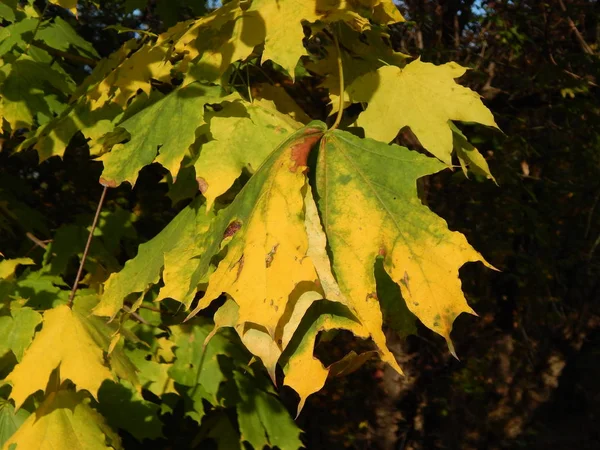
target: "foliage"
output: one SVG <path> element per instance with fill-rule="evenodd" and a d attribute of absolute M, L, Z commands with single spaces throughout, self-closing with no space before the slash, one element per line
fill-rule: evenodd
<path fill-rule="evenodd" d="M 491 267 L 460 232 L 450 231 L 445 221 L 423 204 L 416 189 L 419 178 L 453 167 L 452 149 L 463 168 L 492 178 L 484 158 L 452 121 L 469 121 L 496 128 L 495 121 L 476 93 L 454 81 L 466 71 L 456 63 L 439 65 L 409 60 L 390 46 L 388 26 L 404 20 L 391 0 L 327 2 L 230 1 L 200 17 L 180 22 L 160 34 L 140 31 L 107 58 L 100 59 L 94 47 L 73 29 L 74 17 L 49 19 L 32 4 L 15 2 L 0 10 L 7 25 L 2 31 L 0 102 L 3 134 L 12 154 L 35 149 L 40 163 L 63 157 L 79 141 L 102 166 L 100 185 L 125 193 L 124 181 L 135 188 L 150 164 L 161 165 L 178 211 L 175 217 L 146 243 L 135 234 L 136 210 L 119 206 L 120 193 L 101 215 L 87 259 L 83 252 L 87 222 L 59 221 L 50 244 L 33 239 L 44 253 L 31 259 L 18 249 L 2 249 L 8 257 L 0 262 L 0 318 L 5 379 L 3 415 L 29 411 L 3 428 L 4 448 L 78 448 L 121 448 L 123 438 L 160 440 L 164 417 L 185 417 L 199 428 L 191 446 L 200 446 L 207 438 L 224 448 L 260 447 L 300 448 L 300 432 L 275 394 L 275 386 L 289 386 L 299 395 L 298 415 L 308 396 L 322 389 L 328 377 L 350 372 L 372 355 L 352 353 L 326 365 L 313 355 L 320 333 L 343 329 L 371 342 L 383 361 L 402 372 L 384 336 L 384 316 L 403 335 L 413 330 L 415 318 L 444 338 L 454 353 L 450 334 L 454 320 L 463 312 L 473 313 L 462 292 L 458 271 L 465 263 L 479 261 Z M 249 74 L 270 72 L 293 83 L 316 76 L 327 90 L 335 120 L 330 127 L 322 120 L 311 120 L 294 99 L 281 93 L 259 99 Z M 404 126 L 410 128 L 429 155 L 390 143 Z M 7 216 L 18 222 L 30 212 L 10 200 L 6 202 Z M 73 272 L 78 260 L 85 270 L 84 289 Z M 76 14 L 76 2 L 57 0 L 59 6 Z M 396 285 L 386 285 L 384 271 Z"/>

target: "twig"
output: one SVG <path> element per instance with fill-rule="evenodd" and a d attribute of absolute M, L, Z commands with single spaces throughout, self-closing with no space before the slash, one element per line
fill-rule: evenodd
<path fill-rule="evenodd" d="M 337 129 L 341 122 L 343 114 L 344 108 L 344 78 L 342 58 L 341 52 L 338 40 L 334 31 L 333 34 L 333 38 L 337 53 L 337 61 L 339 73 L 340 87 L 339 108 L 337 114 L 336 119 L 333 125 L 331 126 L 330 131 Z"/>
<path fill-rule="evenodd" d="M 68 302 L 68 306 L 72 307 L 74 299 L 78 286 L 83 270 L 83 269 L 89 250 L 93 236 L 94 231 L 96 227 L 108 188 L 107 186 L 104 186 L 98 205 L 85 248 L 81 259 L 79 268 L 71 291 Z"/>
<path fill-rule="evenodd" d="M 127 305 L 123 305 L 123 310 L 124 308 L 125 312 L 129 314 L 135 319 L 139 322 L 145 325 L 149 325 L 151 324 L 140 316 L 140 315 L 133 311 Z"/>
<path fill-rule="evenodd" d="M 53 48 L 42 42 L 33 42 L 33 40 L 30 44 L 46 51 L 51 55 L 64 58 L 64 59 L 79 63 L 88 65 L 94 67 L 97 63 L 97 61 L 93 59 L 78 55 L 76 55 Z"/>
<path fill-rule="evenodd" d="M 51 242 L 49 241 L 43 241 L 39 239 L 31 233 L 27 231 L 26 236 L 28 238 L 38 246 L 44 249 L 46 251 L 48 246 L 47 246 L 46 242 Z"/>
<path fill-rule="evenodd" d="M 590 55 L 594 55 L 594 51 L 591 48 L 587 43 L 578 29 L 571 17 L 567 15 L 567 21 L 578 42 L 580 46 L 584 52 Z M 567 13 L 567 9 L 563 1 L 564 0 L 559 0 L 560 7 L 564 13 Z"/>

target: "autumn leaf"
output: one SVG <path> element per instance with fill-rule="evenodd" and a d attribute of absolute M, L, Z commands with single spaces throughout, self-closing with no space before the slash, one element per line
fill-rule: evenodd
<path fill-rule="evenodd" d="M 369 337 L 368 326 L 364 326 L 358 318 L 343 304 L 326 301 L 320 301 L 312 304 L 303 316 L 302 321 L 283 356 L 284 385 L 289 386 L 297 392 L 300 398 L 297 410 L 297 415 L 301 411 L 308 396 L 320 390 L 324 385 L 330 371 L 314 355 L 314 349 L 317 336 L 320 332 L 336 329 L 343 329 L 351 331 L 355 336 L 365 338 Z"/>
<path fill-rule="evenodd" d="M 310 23 L 321 21 L 328 23 L 343 21 L 347 23 L 354 29 L 362 32 L 370 27 L 369 21 L 360 15 L 361 11 L 380 23 L 390 23 L 404 20 L 391 0 L 372 1 L 350 0 L 340 2 L 330 1 L 313 1 L 283 0 L 275 2 L 268 0 L 253 0 L 252 4 L 248 10 L 245 20 L 253 21 L 256 32 L 265 29 L 265 46 L 262 61 L 271 60 L 284 68 L 293 80 L 295 76 L 295 68 L 300 58 L 307 53 L 303 45 L 304 32 L 302 25 L 303 20 Z M 282 28 L 281 24 L 286 22 L 287 26 Z"/>
<path fill-rule="evenodd" d="M 382 256 L 385 270 L 399 286 L 408 307 L 426 326 L 444 337 L 452 351 L 450 333 L 454 319 L 463 312 L 473 313 L 462 293 L 458 270 L 464 264 L 471 261 L 485 262 L 481 255 L 470 246 L 462 234 L 448 230 L 447 223 L 423 205 L 417 196 L 416 181 L 419 177 L 434 173 L 445 168 L 440 162 L 399 146 L 391 146 L 369 139 L 360 139 L 346 132 L 336 130 L 325 135 L 321 142 L 317 170 L 317 189 L 320 199 L 318 204 L 324 227 L 333 256 L 333 268 L 340 286 L 348 299 L 352 310 L 368 330 L 384 359 L 398 369 L 397 363 L 387 348 L 382 330 L 382 315 L 377 297 L 374 270 L 375 259 Z"/>
<path fill-rule="evenodd" d="M 17 410 L 28 397 L 39 390 L 44 390 L 52 372 L 60 366 L 60 380 L 70 379 L 80 389 L 87 389 L 96 399 L 99 387 L 105 379 L 114 379 L 110 371 L 105 365 L 103 352 L 88 331 L 77 313 L 65 305 L 60 305 L 52 309 L 45 311 L 43 315 L 43 329 L 36 334 L 30 347 L 26 350 L 22 360 L 7 377 L 7 381 L 13 386 L 10 398 L 14 399 Z"/>
<path fill-rule="evenodd" d="M 222 293 L 226 293 L 234 299 L 239 307 L 240 322 L 250 322 L 264 327 L 271 336 L 275 335 L 280 318 L 284 315 L 289 296 L 299 283 L 317 281 L 317 275 L 311 261 L 305 257 L 308 245 L 303 216 L 303 191 L 307 182 L 305 172 L 308 153 L 322 135 L 324 128 L 321 123 L 315 123 L 300 130 L 275 149 L 234 200 L 218 217 L 218 224 L 211 232 L 222 240 L 221 247 L 227 248 L 227 253 L 210 276 L 205 294 L 190 316 L 194 315 L 207 306 Z"/>
<path fill-rule="evenodd" d="M 120 437 L 107 426 L 102 416 L 89 406 L 89 400 L 84 393 L 65 390 L 60 390 L 49 394 L 35 412 L 29 416 L 21 426 L 6 443 L 3 449 L 9 450 L 14 443 L 17 449 L 51 450 L 55 449 L 88 450 L 121 449 Z"/>
<path fill-rule="evenodd" d="M 200 156 L 194 165 L 199 186 L 203 194 L 207 199 L 207 209 L 211 209 L 215 199 L 229 189 L 234 182 L 241 174 L 243 169 L 248 169 L 249 173 L 254 173 L 276 146 L 302 125 L 289 117 L 277 111 L 273 104 L 267 101 L 255 101 L 254 103 L 234 102 L 227 105 L 210 119 L 210 130 L 213 140 L 203 145 Z"/>
<path fill-rule="evenodd" d="M 28 258 L 16 258 L 12 259 L 3 259 L 0 263 L 0 280 L 11 279 L 14 275 L 16 268 L 20 265 L 34 265 L 35 263 L 32 259 Z"/>
<path fill-rule="evenodd" d="M 467 69 L 453 62 L 438 66 L 417 59 L 404 67 L 385 66 L 358 78 L 348 88 L 349 95 L 354 102 L 366 102 L 370 105 L 357 119 L 357 125 L 364 128 L 366 136 L 387 143 L 393 140 L 403 127 L 408 126 L 418 139 L 422 146 L 448 165 L 452 165 L 451 156 L 453 145 L 452 131 L 448 124 L 448 120 L 474 122 L 493 127 L 497 127 L 491 112 L 484 106 L 476 92 L 457 84 L 454 80 L 462 76 Z"/>

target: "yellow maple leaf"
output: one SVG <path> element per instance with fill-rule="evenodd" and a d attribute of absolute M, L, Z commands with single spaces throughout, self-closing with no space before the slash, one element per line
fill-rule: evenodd
<path fill-rule="evenodd" d="M 49 393 L 44 401 L 33 414 L 31 414 L 5 444 L 2 449 L 8 450 L 16 447 L 17 450 L 54 450 L 58 449 L 79 450 L 98 450 L 121 449 L 120 437 L 110 429 L 101 415 L 89 406 L 89 400 L 83 393 L 64 390 L 59 391 Z"/>
<path fill-rule="evenodd" d="M 256 101 L 252 104 L 245 102 L 237 102 L 227 105 L 210 120 L 210 129 L 213 140 L 203 145 L 201 153 L 195 165 L 196 176 L 203 194 L 207 200 L 206 209 L 210 210 L 216 198 L 226 192 L 240 175 L 244 167 L 254 173 L 276 146 L 301 126 L 289 117 L 279 112 L 272 103 L 265 101 Z M 230 130 L 237 130 L 233 134 Z"/>
<path fill-rule="evenodd" d="M 284 315 L 290 294 L 301 295 L 301 289 L 296 289 L 300 282 L 316 282 L 317 274 L 310 259 L 305 257 L 308 247 L 303 214 L 303 190 L 308 182 L 305 174 L 307 154 L 323 134 L 323 124 L 318 124 L 300 130 L 277 148 L 267 159 L 242 190 L 231 205 L 219 215 L 221 223 L 226 224 L 221 247 L 227 247 L 227 254 L 219 263 L 215 272 L 210 275 L 205 295 L 190 316 L 207 306 L 223 292 L 229 294 L 239 306 L 239 319 L 240 323 L 249 322 L 264 327 L 270 336 L 274 337 L 280 320 Z"/>
<path fill-rule="evenodd" d="M 388 143 L 394 139 L 401 128 L 408 126 L 420 141 L 422 146 L 450 166 L 453 145 L 452 131 L 448 124 L 449 120 L 474 122 L 493 127 L 497 127 L 492 114 L 484 105 L 477 93 L 456 83 L 454 79 L 462 76 L 467 69 L 453 62 L 439 66 L 415 60 L 403 68 L 386 66 L 357 78 L 348 89 L 351 99 L 356 102 L 368 102 L 369 106 L 358 118 L 357 125 L 364 128 L 366 136 Z"/>
<path fill-rule="evenodd" d="M 60 380 L 70 379 L 80 389 L 87 389 L 96 399 L 99 387 L 105 379 L 114 379 L 111 373 L 104 363 L 103 350 L 99 347 L 77 313 L 64 304 L 48 310 L 43 313 L 43 329 L 36 334 L 31 345 L 25 352 L 22 360 L 7 377 L 7 381 L 13 386 L 11 396 L 15 403 L 17 410 L 29 396 L 39 390 L 44 390 L 53 371 L 60 366 Z"/>

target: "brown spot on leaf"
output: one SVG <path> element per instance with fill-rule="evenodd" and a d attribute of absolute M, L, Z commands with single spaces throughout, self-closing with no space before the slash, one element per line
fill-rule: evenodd
<path fill-rule="evenodd" d="M 384 246 L 380 247 L 379 252 L 378 251 L 379 256 L 384 256 L 388 253 L 387 252 Z"/>
<path fill-rule="evenodd" d="M 307 133 L 303 137 L 297 140 L 291 147 L 291 157 L 294 164 L 290 169 L 293 173 L 300 167 L 306 167 L 308 156 L 313 147 L 321 138 L 323 133 L 321 130 L 309 128 L 305 132 Z"/>
<path fill-rule="evenodd" d="M 224 240 L 225 239 L 231 237 L 237 233 L 241 228 L 242 227 L 242 223 L 237 220 L 233 220 L 227 227 L 223 235 Z"/>
<path fill-rule="evenodd" d="M 113 180 L 107 180 L 101 177 L 99 181 L 102 186 L 105 186 L 111 188 L 116 188 L 117 186 L 116 182 Z"/>
<path fill-rule="evenodd" d="M 198 177 L 196 180 L 198 184 L 199 189 L 202 194 L 204 194 L 207 190 L 209 186 L 205 179 L 201 177 Z"/>
<path fill-rule="evenodd" d="M 367 294 L 366 299 L 368 301 L 373 299 L 374 300 L 378 301 L 378 297 L 375 291 L 371 293 Z"/>
<path fill-rule="evenodd" d="M 243 270 L 244 264 L 244 255 L 242 255 L 238 261 L 237 263 L 238 267 L 235 281 L 237 281 L 238 280 L 242 270 Z"/>
<path fill-rule="evenodd" d="M 279 245 L 280 244 L 276 244 L 269 252 L 266 257 L 265 259 L 266 267 L 269 268 L 272 263 L 273 259 Z"/>

